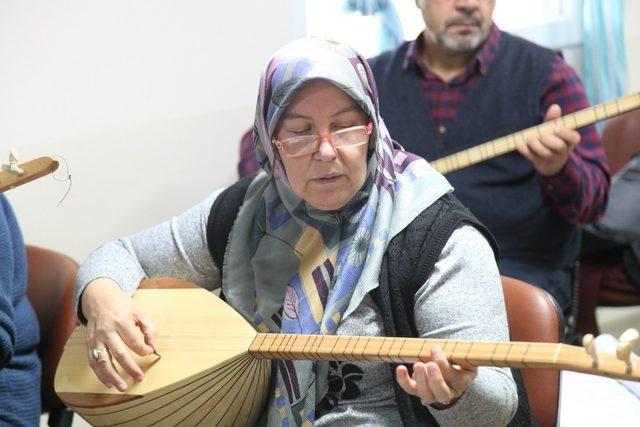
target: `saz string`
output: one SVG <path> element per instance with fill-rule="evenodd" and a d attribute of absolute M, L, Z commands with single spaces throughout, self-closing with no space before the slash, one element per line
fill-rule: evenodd
<path fill-rule="evenodd" d="M 604 120 L 611 118 L 640 107 L 640 93 L 634 93 L 609 102 L 590 107 L 514 133 L 441 158 L 431 162 L 431 166 L 442 174 L 453 172 L 511 152 L 515 150 L 517 142 L 524 141 L 533 136 L 539 138 L 546 135 L 553 135 L 555 127 L 562 126 L 571 129 L 576 129 Z"/>

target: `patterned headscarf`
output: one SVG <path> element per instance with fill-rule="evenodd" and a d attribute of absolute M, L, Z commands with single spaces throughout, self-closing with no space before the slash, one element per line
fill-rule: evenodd
<path fill-rule="evenodd" d="M 257 157 L 264 171 L 251 182 L 231 233 L 225 259 L 223 290 L 228 302 L 262 332 L 334 334 L 340 322 L 358 306 L 366 294 L 377 287 L 381 263 L 389 241 L 438 198 L 452 189 L 446 180 L 422 159 L 406 152 L 392 140 L 380 116 L 375 83 L 369 66 L 362 56 L 345 45 L 321 38 L 307 38 L 290 43 L 281 49 L 269 60 L 261 77 L 254 129 L 257 145 Z M 367 158 L 367 173 L 363 187 L 340 211 L 322 211 L 311 206 L 291 189 L 284 167 L 271 142 L 280 118 L 303 87 L 315 78 L 328 81 L 349 95 L 374 123 Z M 280 361 L 268 414 L 268 426 L 311 425 L 315 419 L 315 406 L 327 392 L 328 362 Z"/>

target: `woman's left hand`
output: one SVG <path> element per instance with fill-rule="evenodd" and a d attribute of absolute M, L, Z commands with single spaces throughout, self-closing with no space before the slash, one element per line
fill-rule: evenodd
<path fill-rule="evenodd" d="M 459 366 L 450 364 L 441 348 L 436 346 L 431 349 L 431 355 L 432 361 L 426 363 L 418 362 L 413 365 L 413 375 L 409 376 L 407 368 L 401 364 L 396 370 L 396 380 L 407 393 L 419 397 L 423 405 L 431 405 L 449 407 L 463 394 L 477 375 L 477 367 L 463 368 Z"/>

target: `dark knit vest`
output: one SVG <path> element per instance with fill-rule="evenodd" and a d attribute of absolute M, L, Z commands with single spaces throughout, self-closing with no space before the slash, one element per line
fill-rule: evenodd
<path fill-rule="evenodd" d="M 405 229 L 391 240 L 384 256 L 379 277 L 379 285 L 371 294 L 372 298 L 382 315 L 384 331 L 386 336 L 409 337 L 418 337 L 414 319 L 414 295 L 430 276 L 441 252 L 453 231 L 465 224 L 472 225 L 485 235 L 497 255 L 497 247 L 488 230 L 452 195 L 445 195 L 425 210 Z M 207 228 L 207 240 L 210 252 L 222 276 L 224 256 L 230 232 L 249 185 L 253 176 L 240 181 L 220 194 L 211 208 Z M 422 405 L 419 400 L 403 391 L 395 380 L 395 364 L 390 364 L 399 413 L 405 426 L 439 425 L 427 408 Z M 520 372 L 516 370 L 512 371 L 518 390 L 518 410 L 510 425 L 515 426 L 531 426 L 531 416 L 528 400 Z"/>
<path fill-rule="evenodd" d="M 501 36 L 498 54 L 486 75 L 480 75 L 457 111 L 454 119 L 443 134 L 437 132 L 428 103 L 425 99 L 418 74 L 412 65 L 406 70 L 401 69 L 409 43 L 403 44 L 400 48 L 369 60 L 377 83 L 381 113 L 392 137 L 408 151 L 418 154 L 428 160 L 434 160 L 540 123 L 540 96 L 554 56 L 552 51 L 503 32 Z M 532 269 L 570 269 L 578 254 L 579 238 L 576 227 L 568 223 L 548 206 L 543 198 L 538 175 L 530 162 L 516 151 L 462 170 L 449 173 L 447 178 L 455 188 L 455 194 L 494 235 L 500 247 L 500 268 L 502 273 L 526 280 L 548 289 L 559 284 L 540 283 L 544 278 L 529 276 Z"/>

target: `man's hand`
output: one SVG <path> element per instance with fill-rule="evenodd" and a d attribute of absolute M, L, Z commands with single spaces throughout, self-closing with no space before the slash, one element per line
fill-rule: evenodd
<path fill-rule="evenodd" d="M 534 165 L 535 169 L 543 176 L 548 177 L 558 174 L 563 168 L 567 162 L 570 153 L 580 141 L 580 134 L 576 131 L 563 126 L 559 126 L 554 129 L 554 134 L 543 136 L 537 140 L 535 137 L 530 137 L 525 141 L 517 141 L 516 146 L 517 150 Z M 546 114 L 545 121 L 553 120 L 561 116 L 561 108 L 556 104 L 551 105 Z"/>

